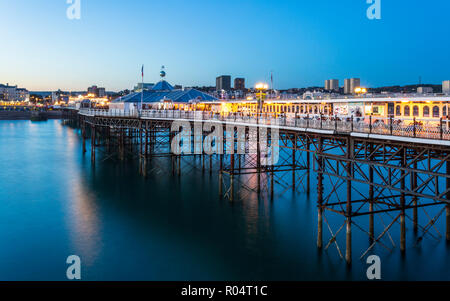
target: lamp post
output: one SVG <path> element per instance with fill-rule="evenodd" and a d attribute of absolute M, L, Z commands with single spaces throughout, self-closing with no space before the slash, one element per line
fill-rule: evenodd
<path fill-rule="evenodd" d="M 367 89 L 362 87 L 356 87 L 354 91 L 358 96 L 359 96 L 363 95 L 367 93 Z"/>

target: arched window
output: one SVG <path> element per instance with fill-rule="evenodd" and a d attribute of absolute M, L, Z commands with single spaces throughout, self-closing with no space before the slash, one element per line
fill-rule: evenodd
<path fill-rule="evenodd" d="M 433 109 L 433 117 L 438 118 L 440 117 L 440 110 L 439 106 L 434 106 Z"/>
<path fill-rule="evenodd" d="M 313 109 L 312 106 L 309 106 L 309 113 L 311 114 Z"/>
<path fill-rule="evenodd" d="M 428 106 L 424 106 L 423 111 L 423 117 L 429 117 L 430 115 L 430 110 Z"/>
<path fill-rule="evenodd" d="M 445 105 L 444 104 L 443 109 L 442 115 L 445 117 L 447 116 L 447 106 Z"/>
<path fill-rule="evenodd" d="M 410 116 L 410 108 L 407 104 L 404 108 L 404 116 Z"/>
<path fill-rule="evenodd" d="M 314 106 L 314 114 L 318 114 L 318 107 L 316 106 Z"/>
<path fill-rule="evenodd" d="M 400 116 L 401 116 L 401 106 L 399 105 L 396 106 L 396 111 L 395 115 Z"/>
<path fill-rule="evenodd" d="M 418 117 L 419 115 L 419 108 L 416 104 L 413 108 L 413 115 L 414 117 Z"/>
<path fill-rule="evenodd" d="M 324 112 L 327 116 L 328 112 L 328 106 L 325 106 L 324 108 Z"/>
<path fill-rule="evenodd" d="M 301 106 L 300 108 L 300 112 L 303 113 L 304 113 L 304 106 Z"/>

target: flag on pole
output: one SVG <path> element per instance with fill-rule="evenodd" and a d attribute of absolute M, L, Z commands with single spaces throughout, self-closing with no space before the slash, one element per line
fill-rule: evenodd
<path fill-rule="evenodd" d="M 141 74 L 142 72 L 142 79 L 144 76 L 144 65 L 142 65 Z"/>

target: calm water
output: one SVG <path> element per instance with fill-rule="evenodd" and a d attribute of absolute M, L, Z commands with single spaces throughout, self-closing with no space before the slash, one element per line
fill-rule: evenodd
<path fill-rule="evenodd" d="M 0 261 L 0 280 L 65 280 L 67 255 L 77 254 L 82 258 L 82 280 L 364 280 L 367 266 L 359 257 L 369 244 L 367 237 L 354 229 L 354 263 L 349 270 L 334 248 L 319 253 L 315 247 L 316 239 L 317 217 L 314 190 L 308 198 L 305 194 L 281 193 L 273 202 L 257 199 L 254 194 L 242 191 L 242 198 L 231 203 L 218 197 L 217 175 L 202 174 L 201 169 L 185 168 L 185 175 L 180 180 L 170 172 L 170 163 L 164 159 L 157 160 L 146 179 L 140 176 L 137 165 L 129 162 L 124 164 L 108 161 L 102 162 L 100 153 L 95 170 L 91 168 L 89 153 L 82 155 L 79 133 L 57 121 L 34 123 L 27 121 L 0 121 Z M 382 261 L 382 278 L 388 280 L 450 280 L 450 248 L 442 238 L 437 241 L 429 237 L 416 247 L 411 225 L 408 220 L 407 255 L 402 257 L 398 248 L 399 236 L 395 229 L 391 234 L 397 247 L 391 252 L 377 246 L 372 253 L 380 256 Z M 437 222 L 437 229 L 444 234 L 443 217 Z M 340 219 L 334 220 L 332 214 L 328 221 L 339 226 Z M 346 245 L 341 242 L 340 248 L 343 252 Z"/>

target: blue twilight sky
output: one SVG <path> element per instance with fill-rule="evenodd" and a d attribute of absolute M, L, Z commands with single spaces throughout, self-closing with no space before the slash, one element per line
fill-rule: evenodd
<path fill-rule="evenodd" d="M 425 83 L 439 83 L 450 78 L 450 0 L 381 0 L 382 20 L 370 20 L 366 16 L 367 0 L 141 0 L 81 0 L 81 20 L 69 20 L 66 15 L 67 0 L 0 0 L 0 24 L 2 40 L 0 44 L 0 83 L 18 84 L 31 90 L 85 90 L 88 85 L 97 84 L 111 90 L 130 88 L 139 81 L 141 64 L 145 64 L 145 82 L 154 82 L 158 80 L 160 66 L 165 64 L 169 83 L 186 85 L 215 85 L 215 76 L 223 74 L 246 78 L 249 86 L 260 80 L 269 80 L 269 72 L 273 69 L 275 89 L 318 85 L 323 85 L 324 79 L 337 78 L 342 82 L 345 77 L 361 77 L 363 84 L 369 87 L 387 85 L 417 83 L 420 75 Z"/>

